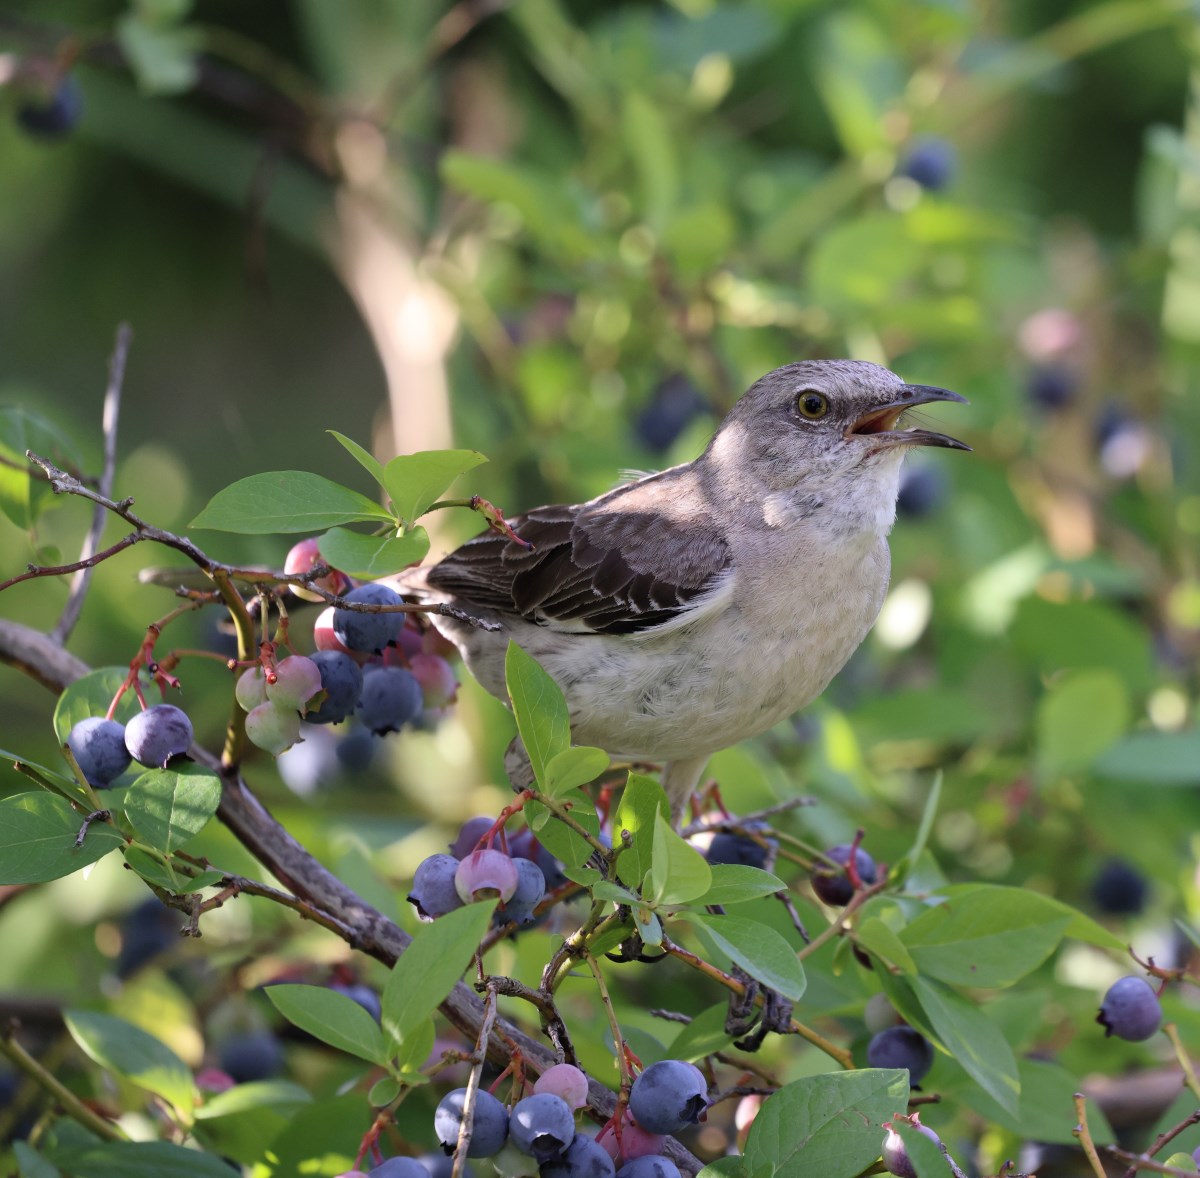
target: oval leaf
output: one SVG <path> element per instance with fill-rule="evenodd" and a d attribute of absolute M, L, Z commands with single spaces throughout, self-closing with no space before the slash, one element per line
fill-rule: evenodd
<path fill-rule="evenodd" d="M 608 768 L 610 761 L 608 754 L 601 749 L 588 746 L 577 746 L 565 750 L 554 756 L 546 766 L 545 790 L 549 795 L 556 797 L 592 781 Z"/>
<path fill-rule="evenodd" d="M 357 1057 L 382 1066 L 386 1064 L 388 1057 L 380 1027 L 369 1013 L 349 996 L 321 986 L 293 984 L 278 984 L 265 987 L 265 994 L 285 1018 L 323 1042 Z"/>
<path fill-rule="evenodd" d="M 460 475 L 487 461 L 484 455 L 474 451 L 459 450 L 421 452 L 394 457 L 383 470 L 383 485 L 398 515 L 410 523 L 424 513 Z"/>
<path fill-rule="evenodd" d="M 510 641 L 506 652 L 505 665 L 506 685 L 519 732 L 538 782 L 544 788 L 547 764 L 570 746 L 570 734 L 568 710 L 562 691 L 540 664 L 515 643 Z"/>
<path fill-rule="evenodd" d="M 367 521 L 392 520 L 391 513 L 356 491 L 312 473 L 296 471 L 280 471 L 248 476 L 219 491 L 191 523 L 190 527 L 245 534 L 267 534 L 320 531 L 338 525 Z"/>
<path fill-rule="evenodd" d="M 701 940 L 710 942 L 713 949 L 730 958 L 754 978 L 793 1001 L 801 999 L 806 987 L 806 979 L 801 962 L 783 937 L 770 926 L 738 917 L 690 914 L 686 917 L 696 928 Z"/>
<path fill-rule="evenodd" d="M 52 1151 L 50 1155 L 53 1161 L 76 1178 L 163 1178 L 166 1174 L 174 1178 L 231 1178 L 232 1173 L 227 1163 L 212 1154 L 182 1147 L 169 1142 L 155 1141 L 151 1142 L 109 1142 L 90 1146 Z"/>
<path fill-rule="evenodd" d="M 198 765 L 186 765 L 178 769 L 151 769 L 141 774 L 129 787 L 124 799 L 125 814 L 135 831 L 142 840 L 164 853 L 169 853 L 185 845 L 207 825 L 220 803 L 222 788 L 219 776 Z"/>
<path fill-rule="evenodd" d="M 141 1028 L 120 1018 L 92 1011 L 72 1010 L 64 1013 L 64 1020 L 70 1033 L 82 1050 L 95 1062 L 168 1101 L 186 1119 L 190 1119 L 193 1107 L 194 1089 L 190 1069 L 169 1047 Z"/>
<path fill-rule="evenodd" d="M 752 866 L 733 864 L 718 864 L 710 866 L 711 876 L 710 888 L 696 902 L 706 905 L 720 904 L 725 905 L 745 902 L 777 893 L 786 889 L 786 883 L 767 871 Z"/>
<path fill-rule="evenodd" d="M 656 904 L 683 904 L 697 899 L 709 890 L 713 872 L 704 857 L 674 831 L 669 820 L 660 813 L 656 815 L 653 840 L 653 853 L 649 875 L 649 898 Z"/>
<path fill-rule="evenodd" d="M 320 538 L 319 548 L 322 558 L 331 566 L 353 577 L 375 579 L 397 572 L 424 559 L 429 549 L 429 538 L 424 529 L 417 526 L 403 536 L 373 536 L 357 533 L 341 528 L 333 528 Z"/>
<path fill-rule="evenodd" d="M 122 836 L 109 824 L 99 821 L 91 822 L 82 846 L 75 845 L 83 823 L 83 816 L 61 797 L 42 791 L 12 795 L 0 801 L 0 885 L 41 883 L 69 875 L 93 863 L 124 844 Z"/>

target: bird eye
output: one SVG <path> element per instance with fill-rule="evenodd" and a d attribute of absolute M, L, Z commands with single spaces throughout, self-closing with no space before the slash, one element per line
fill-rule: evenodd
<path fill-rule="evenodd" d="M 800 415 L 809 420 L 817 420 L 825 416 L 829 408 L 829 401 L 825 395 L 814 390 L 805 390 L 799 394 L 796 400 L 796 408 Z"/>

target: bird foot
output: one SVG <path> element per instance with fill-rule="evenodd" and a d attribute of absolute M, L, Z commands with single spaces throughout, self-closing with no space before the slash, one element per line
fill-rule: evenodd
<path fill-rule="evenodd" d="M 725 1027 L 726 1033 L 735 1036 L 734 1047 L 749 1052 L 756 1052 L 762 1045 L 768 1033 L 788 1034 L 791 1028 L 793 1004 L 781 994 L 763 985 L 735 964 L 731 969 L 732 974 L 744 987 L 742 994 L 731 993 Z"/>

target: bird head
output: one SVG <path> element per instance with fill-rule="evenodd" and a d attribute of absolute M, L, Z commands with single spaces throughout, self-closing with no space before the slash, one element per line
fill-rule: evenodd
<path fill-rule="evenodd" d="M 911 447 L 927 445 L 968 451 L 971 447 L 945 434 L 904 425 L 905 414 L 916 407 L 943 401 L 966 402 L 962 395 L 932 386 L 907 384 L 893 372 L 870 362 L 847 360 L 797 361 L 762 376 L 740 399 L 722 423 L 709 448 L 708 457 L 717 467 L 740 470 L 754 490 L 767 493 L 791 491 L 809 495 L 877 497 L 894 502 L 901 460 Z"/>

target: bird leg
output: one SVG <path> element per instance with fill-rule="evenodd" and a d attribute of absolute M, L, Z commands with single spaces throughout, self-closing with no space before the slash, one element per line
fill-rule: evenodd
<path fill-rule="evenodd" d="M 725 1027 L 726 1033 L 738 1037 L 733 1046 L 748 1052 L 755 1052 L 760 1048 L 767 1034 L 772 1031 L 781 1034 L 791 1033 L 793 1003 L 777 992 L 761 984 L 734 963 L 730 972 L 744 987 L 741 994 L 731 993 Z M 760 996 L 762 1000 L 761 1010 L 758 1004 Z"/>
<path fill-rule="evenodd" d="M 672 761 L 664 765 L 660 780 L 670 804 L 672 825 L 677 831 L 683 824 L 684 814 L 687 803 L 698 786 L 709 758 L 708 753 L 700 756 Z"/>

